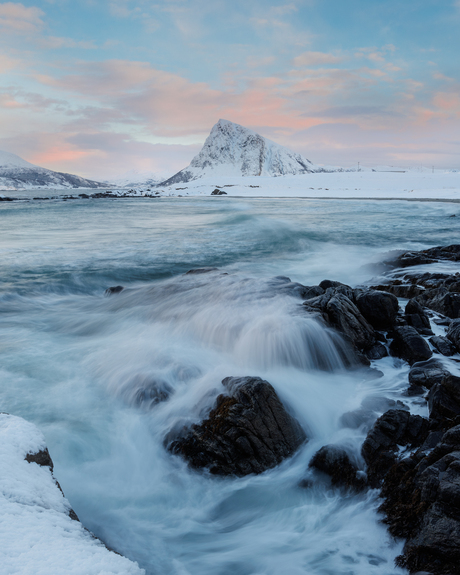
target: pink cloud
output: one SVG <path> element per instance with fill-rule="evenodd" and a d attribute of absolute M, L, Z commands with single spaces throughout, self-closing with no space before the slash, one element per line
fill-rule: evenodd
<path fill-rule="evenodd" d="M 342 56 L 338 56 L 328 53 L 321 52 L 307 51 L 294 58 L 293 65 L 297 67 L 306 67 L 331 64 L 336 64 L 342 62 L 344 58 Z"/>
<path fill-rule="evenodd" d="M 20 3 L 7 2 L 7 3 L 0 4 L 0 29 L 3 29 L 3 33 L 8 32 L 30 33 L 38 31 L 43 27 L 44 23 L 42 19 L 44 12 L 38 8 L 34 7 L 27 7 Z"/>

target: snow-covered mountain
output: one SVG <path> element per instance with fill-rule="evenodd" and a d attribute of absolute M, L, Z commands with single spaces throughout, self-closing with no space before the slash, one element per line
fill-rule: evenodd
<path fill-rule="evenodd" d="M 214 176 L 274 176 L 303 174 L 322 170 L 304 157 L 285 148 L 240 125 L 221 119 L 215 124 L 198 155 L 194 157 L 189 166 L 162 183 L 161 185 L 169 185 L 188 182 L 200 178 Z"/>
<path fill-rule="evenodd" d="M 55 172 L 51 170 L 34 165 L 14 154 L 2 151 L 0 151 L 0 189 L 6 190 L 44 188 L 96 188 L 105 187 L 106 184 L 86 179 L 79 176 L 65 173 Z"/>
<path fill-rule="evenodd" d="M 147 171 L 139 171 L 134 169 L 114 178 L 107 178 L 111 185 L 122 188 L 143 188 L 154 187 L 167 178 L 168 174 L 158 174 L 157 172 Z"/>

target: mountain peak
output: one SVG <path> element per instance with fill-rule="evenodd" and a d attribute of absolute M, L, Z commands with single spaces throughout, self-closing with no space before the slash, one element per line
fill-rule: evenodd
<path fill-rule="evenodd" d="M 261 136 L 248 128 L 221 118 L 213 127 L 202 148 L 198 155 L 193 158 L 189 166 L 161 184 L 169 185 L 191 181 L 199 178 L 215 176 L 274 176 L 304 174 L 318 170 L 309 160 Z"/>

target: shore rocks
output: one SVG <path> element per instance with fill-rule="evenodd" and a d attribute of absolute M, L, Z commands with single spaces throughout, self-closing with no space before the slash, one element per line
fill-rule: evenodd
<path fill-rule="evenodd" d="M 430 360 L 415 363 L 412 367 L 409 373 L 409 384 L 415 386 L 422 386 L 430 390 L 435 385 L 441 383 L 445 376 L 449 374 L 449 373 L 439 361 L 434 358 L 428 359 Z"/>
<path fill-rule="evenodd" d="M 330 476 L 332 485 L 349 488 L 360 491 L 366 487 L 366 479 L 359 474 L 358 467 L 352 462 L 348 453 L 343 447 L 332 445 L 326 445 L 316 452 L 309 464 L 309 467 L 316 469 Z"/>
<path fill-rule="evenodd" d="M 402 268 L 419 265 L 433 263 L 439 261 L 460 261 L 460 245 L 456 244 L 448 246 L 440 246 L 417 252 L 412 251 L 404 252 L 395 259 L 385 263 L 387 263 L 395 267 L 402 267 Z"/>
<path fill-rule="evenodd" d="M 390 329 L 394 323 L 398 312 L 399 306 L 396 296 L 385 292 L 374 290 L 369 290 L 356 294 L 356 304 L 359 310 L 366 320 L 371 324 L 373 328 L 379 330 Z"/>
<path fill-rule="evenodd" d="M 253 473 L 258 474 L 274 467 L 293 454 L 306 439 L 305 433 L 298 422 L 288 413 L 279 399 L 274 389 L 268 382 L 256 377 L 227 377 L 222 382 L 229 395 L 218 395 L 215 406 L 205 421 L 183 430 L 183 435 L 170 443 L 167 447 L 171 452 L 182 456 L 189 462 L 190 466 L 197 469 L 206 468 L 214 475 L 232 475 L 243 476 Z"/>
<path fill-rule="evenodd" d="M 420 446 L 428 434 L 429 427 L 428 420 L 404 410 L 396 410 L 392 409 L 383 414 L 377 421 L 366 437 L 362 447 L 362 454 L 367 466 L 368 479 L 370 486 L 377 487 L 396 460 L 396 452 L 399 446 Z"/>
<path fill-rule="evenodd" d="M 452 342 L 449 341 L 446 337 L 438 336 L 434 336 L 429 339 L 429 341 L 438 352 L 443 355 L 448 357 L 453 355 L 456 353 L 456 349 Z"/>
<path fill-rule="evenodd" d="M 446 336 L 454 345 L 457 351 L 460 352 L 460 318 L 451 322 L 448 328 Z"/>
<path fill-rule="evenodd" d="M 395 356 L 405 360 L 411 365 L 417 362 L 428 360 L 432 355 L 432 351 L 427 343 L 412 326 L 402 326 L 394 329 L 393 334 L 393 340 L 390 346 L 390 353 Z"/>

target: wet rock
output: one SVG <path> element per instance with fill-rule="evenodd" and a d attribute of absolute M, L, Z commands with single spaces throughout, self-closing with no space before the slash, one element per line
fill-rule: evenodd
<path fill-rule="evenodd" d="M 405 252 L 395 259 L 386 263 L 390 264 L 396 267 L 406 267 L 432 263 L 438 261 L 460 261 L 460 245 L 452 245 L 448 246 L 440 246 L 417 252 L 413 251 Z"/>
<path fill-rule="evenodd" d="M 342 447 L 334 445 L 326 445 L 316 452 L 309 464 L 309 467 L 316 469 L 330 476 L 332 485 L 345 487 L 354 489 L 358 491 L 362 490 L 367 485 L 364 477 L 360 476 L 358 468 L 351 460 L 347 451 Z"/>
<path fill-rule="evenodd" d="M 227 192 L 224 191 L 217 188 L 211 192 L 211 195 L 227 195 Z"/>
<path fill-rule="evenodd" d="M 460 352 L 460 319 L 452 321 L 449 325 L 446 336 L 454 345 L 457 351 Z"/>
<path fill-rule="evenodd" d="M 451 420 L 460 415 L 460 406 L 458 403 L 444 386 L 440 384 L 436 384 L 431 389 L 428 395 L 428 402 L 430 417 L 430 419 L 436 420 L 442 422 L 446 419 Z"/>
<path fill-rule="evenodd" d="M 364 441 L 361 452 L 367 465 L 369 485 L 376 487 L 381 482 L 390 468 L 396 461 L 396 451 L 399 446 L 417 446 L 422 444 L 428 434 L 429 426 L 428 420 L 404 410 L 389 410 L 378 419 Z"/>
<path fill-rule="evenodd" d="M 219 269 L 215 267 L 204 267 L 206 268 L 202 268 L 192 269 L 186 272 L 185 275 L 196 275 L 203 274 L 211 272 L 216 271 Z"/>
<path fill-rule="evenodd" d="M 110 287 L 105 290 L 104 295 L 108 296 L 119 293 L 124 290 L 124 287 L 120 285 L 116 286 Z"/>
<path fill-rule="evenodd" d="M 268 382 L 256 377 L 227 377 L 222 382 L 229 395 L 221 395 L 217 398 L 215 406 L 205 421 L 188 429 L 183 429 L 183 435 L 170 443 L 167 448 L 173 453 L 178 454 L 185 458 L 194 469 L 207 468 L 212 474 L 242 476 L 253 473 L 258 474 L 274 467 L 293 454 L 306 439 L 305 433 L 295 419 L 288 413 L 279 399 L 274 389 Z"/>
<path fill-rule="evenodd" d="M 336 293 L 328 302 L 325 310 L 332 326 L 342 332 L 352 344 L 360 350 L 368 349 L 374 345 L 375 341 L 375 333 L 372 327 L 361 314 L 358 309 L 348 297 L 340 293 Z"/>
<path fill-rule="evenodd" d="M 386 521 L 393 536 L 403 537 L 407 539 L 402 556 L 398 558 L 398 565 L 409 569 L 412 573 L 423 570 L 436 574 L 458 573 L 458 566 L 460 555 L 460 424 L 444 432 L 439 442 L 440 432 L 431 433 L 426 441 L 432 440 L 428 453 L 424 452 L 425 444 L 414 454 L 398 462 L 387 474 L 382 490 L 384 501 L 379 510 L 386 514 Z"/>
<path fill-rule="evenodd" d="M 445 377 L 449 372 L 444 368 L 443 364 L 434 358 L 428 359 L 430 360 L 415 363 L 412 367 L 409 373 L 409 383 L 414 386 L 422 386 L 430 390 L 435 384 L 440 384 Z"/>
<path fill-rule="evenodd" d="M 381 343 L 377 343 L 367 350 L 365 354 L 368 359 L 371 360 L 378 360 L 389 355 L 387 348 L 382 344 Z"/>
<path fill-rule="evenodd" d="M 319 286 L 305 286 L 305 291 L 303 295 L 303 300 L 308 300 L 316 297 L 323 294 L 325 290 Z"/>
<path fill-rule="evenodd" d="M 356 429 L 362 426 L 368 429 L 370 429 L 374 423 L 377 416 L 391 409 L 408 409 L 401 401 L 397 401 L 381 396 L 373 395 L 365 398 L 358 409 L 344 413 L 340 419 L 340 424 L 344 427 Z"/>
<path fill-rule="evenodd" d="M 405 317 L 407 324 L 413 327 L 420 333 L 424 335 L 433 335 L 431 328 L 430 321 L 423 307 L 417 300 L 418 299 L 413 298 L 407 303 L 405 310 Z"/>
<path fill-rule="evenodd" d="M 460 293 L 453 293 L 444 287 L 441 287 L 436 289 L 428 290 L 417 297 L 418 301 L 422 303 L 424 306 L 450 318 L 459 318 L 460 314 Z"/>
<path fill-rule="evenodd" d="M 356 304 L 359 310 L 364 317 L 374 328 L 379 330 L 384 329 L 389 329 L 393 325 L 397 315 L 399 307 L 397 298 L 392 294 L 383 291 L 369 290 L 356 294 Z"/>
<path fill-rule="evenodd" d="M 411 365 L 415 363 L 415 362 L 424 361 L 430 358 L 432 354 L 432 352 L 428 344 L 418 333 L 412 326 L 402 326 L 397 328 L 392 332 L 393 340 L 390 346 L 390 354 L 405 360 Z"/>
<path fill-rule="evenodd" d="M 450 342 L 447 338 L 440 336 L 432 336 L 429 340 L 432 346 L 440 353 L 445 356 L 451 356 L 456 353 L 456 349 L 452 342 Z"/>
<path fill-rule="evenodd" d="M 399 280 L 395 280 L 390 284 L 385 284 L 371 287 L 374 289 L 380 291 L 385 291 L 394 295 L 398 298 L 412 298 L 424 292 L 426 290 L 422 287 L 418 286 L 414 284 L 404 284 Z"/>
<path fill-rule="evenodd" d="M 139 375 L 134 378 L 127 387 L 127 389 L 134 389 L 134 394 L 133 401 L 136 406 L 150 409 L 159 403 L 168 400 L 173 391 L 173 389 L 170 384 L 162 380 L 153 380 L 150 378 L 140 375 Z"/>

